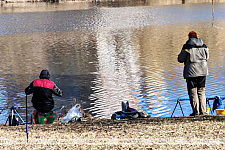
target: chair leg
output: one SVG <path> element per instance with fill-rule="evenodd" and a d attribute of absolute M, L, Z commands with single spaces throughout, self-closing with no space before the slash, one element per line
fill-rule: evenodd
<path fill-rule="evenodd" d="M 31 115 L 31 124 L 35 124 L 35 122 L 36 110 L 34 110 L 34 111 Z"/>

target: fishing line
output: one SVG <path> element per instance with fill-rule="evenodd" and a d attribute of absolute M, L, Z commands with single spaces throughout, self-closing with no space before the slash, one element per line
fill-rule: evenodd
<path fill-rule="evenodd" d="M 22 134 L 25 134 L 23 133 L 18 133 L 16 134 L 3 137 L 0 138 L 0 139 L 4 139 L 5 138 L 14 136 Z"/>

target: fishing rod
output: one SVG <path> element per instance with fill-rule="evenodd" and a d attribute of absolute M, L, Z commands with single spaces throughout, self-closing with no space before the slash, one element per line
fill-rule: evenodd
<path fill-rule="evenodd" d="M 214 1 L 212 0 L 212 26 L 214 26 Z"/>
<path fill-rule="evenodd" d="M 27 108 L 27 93 L 26 95 L 26 129 L 27 139 L 27 143 L 28 141 L 28 121 Z"/>
<path fill-rule="evenodd" d="M 11 106 L 12 107 L 6 107 L 2 108 L 1 106 L 0 110 L 14 109 L 26 108 L 26 106 Z M 34 107 L 32 106 L 27 106 L 28 107 Z"/>
<path fill-rule="evenodd" d="M 4 110 L 8 110 L 8 109 L 12 111 L 13 110 L 17 112 L 18 109 L 25 108 L 27 107 L 25 106 L 14 106 L 10 107 L 0 108 L 0 113 L 1 115 Z M 33 107 L 31 106 L 26 106 L 28 107 Z M 19 113 L 17 113 L 17 114 L 18 114 Z M 22 120 L 22 119 L 21 118 L 21 120 Z"/>
<path fill-rule="evenodd" d="M 217 96 L 213 97 L 206 97 L 206 100 L 214 100 L 218 98 L 221 98 L 222 100 L 225 99 L 225 97 L 222 97 Z M 183 101 L 187 101 L 191 99 L 187 98 L 179 98 L 176 100 Z"/>

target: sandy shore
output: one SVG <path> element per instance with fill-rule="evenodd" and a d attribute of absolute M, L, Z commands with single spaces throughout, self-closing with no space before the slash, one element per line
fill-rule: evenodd
<path fill-rule="evenodd" d="M 154 117 L 142 119 L 124 120 L 96 119 L 85 121 L 71 123 L 61 124 L 57 120 L 52 124 L 29 125 L 28 142 L 27 141 L 27 134 L 25 133 L 26 127 L 25 125 L 13 126 L 8 126 L 0 125 L 0 148 L 3 149 L 67 149 L 150 149 L 223 149 L 225 145 L 225 116 L 200 116 L 202 117 L 161 118 Z"/>

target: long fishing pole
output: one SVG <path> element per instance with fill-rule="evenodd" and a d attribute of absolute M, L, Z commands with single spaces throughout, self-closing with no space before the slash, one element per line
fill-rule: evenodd
<path fill-rule="evenodd" d="M 225 99 L 225 97 L 220 97 L 217 96 L 213 97 L 206 97 L 206 100 L 215 100 L 217 98 L 221 98 L 222 100 Z M 191 99 L 187 98 L 179 98 L 176 100 L 183 101 L 187 101 Z"/>
<path fill-rule="evenodd" d="M 212 26 L 214 26 L 214 4 L 213 0 L 212 1 Z"/>
<path fill-rule="evenodd" d="M 26 95 L 26 129 L 27 139 L 27 143 L 28 141 L 28 121 L 27 108 L 27 93 Z"/>

